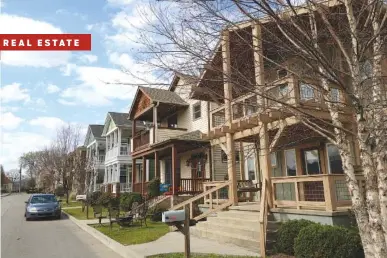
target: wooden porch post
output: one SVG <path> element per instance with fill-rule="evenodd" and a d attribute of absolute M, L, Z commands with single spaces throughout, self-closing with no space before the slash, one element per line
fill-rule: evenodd
<path fill-rule="evenodd" d="M 228 30 L 224 30 L 222 37 L 222 57 L 223 61 L 224 83 L 224 91 L 225 113 L 225 119 L 226 123 L 231 129 L 232 117 L 232 92 L 231 71 L 231 66 L 230 45 L 229 36 L 230 32 Z M 238 203 L 237 188 L 236 168 L 235 149 L 235 143 L 233 138 L 233 134 L 228 132 L 226 136 L 227 160 L 229 180 L 231 180 L 231 185 L 229 195 L 233 205 L 235 205 Z"/>
<path fill-rule="evenodd" d="M 156 150 L 154 154 L 155 166 L 155 174 L 156 178 L 162 179 L 160 177 L 160 165 L 159 156 L 157 151 Z"/>
<path fill-rule="evenodd" d="M 134 158 L 132 158 L 132 192 L 134 192 L 134 189 L 136 181 L 136 172 L 137 174 L 136 159 Z"/>
<path fill-rule="evenodd" d="M 141 181 L 142 185 L 142 190 L 141 192 L 143 196 L 144 194 L 144 183 L 146 180 L 146 160 L 144 155 L 142 158 L 142 181 L 141 179 L 142 183 Z"/>
<path fill-rule="evenodd" d="M 254 56 L 255 74 L 256 84 L 257 88 L 264 92 L 266 91 L 264 75 L 264 69 L 263 50 L 262 43 L 261 26 L 256 23 L 253 26 L 253 42 Z M 269 143 L 268 132 L 268 128 L 267 123 L 264 123 L 261 130 L 260 135 L 260 150 L 263 157 L 260 166 L 262 170 L 262 174 L 263 180 L 266 180 L 267 184 L 267 190 L 269 194 L 267 198 L 270 209 L 273 207 L 273 200 L 270 177 L 271 178 L 270 156 Z M 258 98 L 258 105 L 264 109 L 266 105 L 266 100 L 263 98 Z"/>
<path fill-rule="evenodd" d="M 240 163 L 240 178 L 241 180 L 245 180 L 245 158 L 244 151 L 243 142 L 240 141 L 239 143 Z"/>
<path fill-rule="evenodd" d="M 175 145 L 172 145 L 172 194 L 175 195 L 177 194 L 176 188 L 177 184 L 177 175 L 176 177 L 177 171 L 177 149 Z"/>

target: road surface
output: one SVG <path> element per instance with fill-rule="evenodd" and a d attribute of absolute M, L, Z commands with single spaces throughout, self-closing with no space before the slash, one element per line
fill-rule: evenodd
<path fill-rule="evenodd" d="M 1 198 L 1 257 L 4 258 L 68 258 L 123 258 L 81 229 L 72 222 L 63 216 L 61 220 L 51 220 L 25 221 L 24 214 L 25 201 L 27 200 L 29 195 L 25 194 L 11 194 L 13 195 Z"/>

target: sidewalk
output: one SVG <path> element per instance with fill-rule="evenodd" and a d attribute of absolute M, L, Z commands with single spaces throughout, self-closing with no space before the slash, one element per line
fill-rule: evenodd
<path fill-rule="evenodd" d="M 99 220 L 78 220 L 73 217 L 68 215 L 70 220 L 71 220 L 81 228 L 96 238 L 108 247 L 115 251 L 123 257 L 132 258 L 141 258 L 152 255 L 166 253 L 184 252 L 184 236 L 179 232 L 171 232 L 167 234 L 155 241 L 147 243 L 135 245 L 125 246 L 113 240 L 92 227 L 88 226 L 91 224 L 97 224 Z M 259 256 L 258 254 L 234 245 L 221 243 L 211 240 L 198 238 L 191 235 L 191 253 L 209 253 L 225 255 L 232 255 Z M 102 222 L 103 223 L 109 222 L 105 218 Z"/>

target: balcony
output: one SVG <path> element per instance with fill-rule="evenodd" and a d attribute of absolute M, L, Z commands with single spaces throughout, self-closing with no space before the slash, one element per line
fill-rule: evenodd
<path fill-rule="evenodd" d="M 142 132 L 138 135 L 132 138 L 132 144 L 133 148 L 132 151 L 134 152 L 139 151 L 148 147 L 153 144 L 157 143 L 162 142 L 171 138 L 173 138 L 185 133 L 186 133 L 187 129 L 183 128 L 160 127 L 156 128 L 152 127 L 147 131 Z M 155 132 L 153 131 L 156 130 Z"/>
<path fill-rule="evenodd" d="M 106 160 L 110 160 L 116 157 L 127 157 L 129 158 L 130 151 L 130 147 L 128 144 L 122 143 L 120 147 L 116 146 L 112 148 L 107 150 L 106 155 L 105 161 Z"/>
<path fill-rule="evenodd" d="M 320 111 L 327 112 L 327 108 L 319 91 L 313 87 L 316 83 L 299 82 L 294 76 L 289 76 L 272 82 L 265 95 L 264 106 L 262 104 L 262 97 L 256 93 L 252 92 L 237 98 L 232 101 L 232 123 L 235 123 L 245 118 L 257 116 L 262 122 L 265 118 L 267 122 L 275 119 L 275 116 L 269 118 L 265 113 L 269 112 L 278 114 L 285 115 L 290 113 L 288 106 L 300 108 L 303 108 L 305 112 L 309 112 Z M 218 128 L 222 126 L 226 123 L 225 118 L 225 106 L 223 105 L 210 111 L 211 121 L 211 128 Z M 332 92 L 333 102 L 340 103 L 339 107 L 342 112 L 349 110 L 344 107 L 345 99 L 337 89 L 333 89 Z M 325 118 L 329 118 L 327 113 Z"/>

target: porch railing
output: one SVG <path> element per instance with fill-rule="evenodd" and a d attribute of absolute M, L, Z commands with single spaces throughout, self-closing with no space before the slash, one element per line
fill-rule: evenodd
<path fill-rule="evenodd" d="M 120 192 L 131 192 L 131 183 L 120 183 Z"/>
<path fill-rule="evenodd" d="M 216 207 L 213 198 L 215 196 L 222 196 L 221 192 L 226 192 L 230 191 L 231 181 L 221 182 L 203 182 L 204 191 L 200 194 L 181 203 L 172 207 L 170 210 L 178 210 L 183 208 L 188 205 L 190 206 L 190 218 L 197 221 L 206 217 L 213 213 L 224 209 L 232 205 L 232 201 L 228 197 L 228 195 L 222 195 L 226 198 L 221 202 L 219 202 L 219 198 L 217 199 L 217 203 Z M 194 205 L 197 205 L 201 203 L 209 203 L 209 209 L 204 212 L 199 214 L 194 211 Z"/>
<path fill-rule="evenodd" d="M 203 192 L 204 189 L 203 184 L 204 182 L 208 182 L 211 180 L 208 178 L 181 178 L 180 180 L 180 184 L 179 193 L 190 194 L 194 194 Z"/>
<path fill-rule="evenodd" d="M 134 183 L 133 186 L 133 190 L 131 191 L 138 193 L 140 193 L 146 195 L 148 190 L 148 186 L 149 182 L 137 182 L 139 183 Z"/>
<path fill-rule="evenodd" d="M 140 134 L 133 137 L 132 141 L 133 147 L 133 151 L 135 151 L 139 150 L 148 146 L 150 142 L 150 131 L 145 131 Z"/>
<path fill-rule="evenodd" d="M 271 178 L 273 193 L 273 201 L 274 207 L 282 208 L 313 209 L 331 211 L 335 211 L 341 208 L 347 208 L 351 206 L 351 198 L 345 180 L 345 175 L 337 174 L 322 174 L 320 175 L 294 176 L 288 177 L 277 177 Z M 364 192 L 365 179 L 363 175 L 356 175 L 360 188 L 360 190 Z"/>

